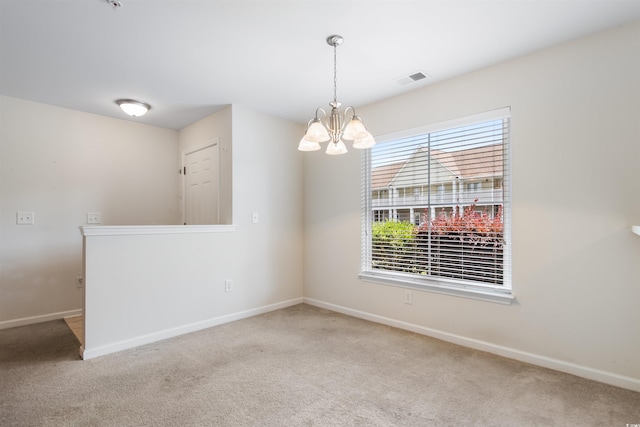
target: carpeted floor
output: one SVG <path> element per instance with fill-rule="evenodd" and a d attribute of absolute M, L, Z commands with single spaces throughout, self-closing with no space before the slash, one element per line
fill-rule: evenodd
<path fill-rule="evenodd" d="M 300 305 L 88 361 L 79 361 L 76 338 L 62 320 L 0 331 L 0 425 L 5 426 L 572 426 L 623 426 L 640 422 L 640 393 L 633 392 L 461 347 L 430 338 L 305 305 Z"/>

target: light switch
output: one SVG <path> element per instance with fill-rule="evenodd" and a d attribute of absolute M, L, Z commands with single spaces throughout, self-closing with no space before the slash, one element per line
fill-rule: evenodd
<path fill-rule="evenodd" d="M 34 212 L 20 211 L 18 211 L 17 214 L 16 223 L 20 225 L 32 225 L 35 223 L 34 220 Z"/>
<path fill-rule="evenodd" d="M 87 213 L 87 224 L 100 224 L 101 222 L 101 214 L 98 212 L 94 212 L 92 213 Z"/>
<path fill-rule="evenodd" d="M 252 221 L 254 224 L 259 222 L 259 214 L 256 212 L 255 211 L 252 215 Z"/>

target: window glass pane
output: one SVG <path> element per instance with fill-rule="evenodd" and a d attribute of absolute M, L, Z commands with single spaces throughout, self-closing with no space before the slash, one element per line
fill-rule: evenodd
<path fill-rule="evenodd" d="M 449 283 L 454 286 L 467 284 L 509 287 L 510 255 L 507 251 L 509 217 L 507 184 L 509 180 L 508 171 L 509 118 L 500 118 L 402 138 L 379 144 L 372 148 L 365 172 L 365 237 L 363 250 L 364 270 Z"/>

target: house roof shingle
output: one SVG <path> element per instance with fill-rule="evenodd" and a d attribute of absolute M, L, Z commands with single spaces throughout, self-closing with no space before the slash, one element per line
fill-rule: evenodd
<path fill-rule="evenodd" d="M 371 179 L 371 183 L 372 189 L 377 189 L 384 188 L 388 187 L 390 183 L 406 162 L 403 161 L 389 164 L 377 167 L 372 169 Z"/>
<path fill-rule="evenodd" d="M 502 176 L 504 163 L 503 160 L 503 152 L 504 148 L 503 144 L 493 144 L 485 146 L 453 151 L 431 150 L 431 156 L 450 171 L 454 175 L 461 179 Z M 401 162 L 397 162 L 377 167 L 372 169 L 372 180 L 371 178 L 372 189 L 378 189 L 388 187 L 404 165 L 411 161 L 415 154 L 421 151 L 426 152 L 427 148 L 422 148 L 417 150 L 408 160 Z"/>

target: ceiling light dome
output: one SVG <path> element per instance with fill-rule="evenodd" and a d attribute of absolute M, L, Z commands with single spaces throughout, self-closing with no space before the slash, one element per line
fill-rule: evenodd
<path fill-rule="evenodd" d="M 125 113 L 129 115 L 134 117 L 138 117 L 146 114 L 151 107 L 149 104 L 142 102 L 130 99 L 118 99 L 116 102 Z"/>

